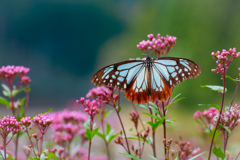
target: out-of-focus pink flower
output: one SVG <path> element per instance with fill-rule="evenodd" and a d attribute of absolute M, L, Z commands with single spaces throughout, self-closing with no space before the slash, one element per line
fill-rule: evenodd
<path fill-rule="evenodd" d="M 225 127 L 228 127 L 231 131 L 239 124 L 240 120 L 240 105 L 239 107 L 236 103 L 234 106 L 230 107 L 226 107 L 224 112 L 221 115 L 220 120 L 220 124 Z M 217 124 L 217 120 L 219 116 L 219 113 L 214 120 Z M 221 128 L 222 131 L 226 130 L 223 128 Z"/>
<path fill-rule="evenodd" d="M 206 127 L 210 129 L 215 125 L 215 121 L 213 120 L 215 116 L 219 114 L 219 113 L 218 109 L 214 108 L 215 107 L 211 107 L 207 110 L 205 110 L 202 112 L 199 111 L 195 112 L 193 118 L 195 119 L 199 119 Z"/>
<path fill-rule="evenodd" d="M 41 133 L 45 134 L 47 130 L 50 125 L 51 123 L 52 125 L 53 119 L 54 118 L 50 118 L 42 114 L 40 114 L 32 118 L 32 120 L 38 127 L 41 132 Z"/>
<path fill-rule="evenodd" d="M 31 81 L 30 77 L 26 76 L 23 76 L 19 79 L 21 79 L 21 83 L 25 85 L 29 84 Z"/>
<path fill-rule="evenodd" d="M 180 140 L 179 142 L 175 140 L 174 143 L 175 141 L 176 145 L 175 148 L 176 146 L 177 150 L 172 149 L 171 152 L 171 154 L 173 157 L 176 156 L 180 159 L 184 159 L 182 160 L 188 159 L 200 153 L 200 148 L 197 148 L 193 149 L 193 147 L 192 147 L 190 142 L 188 141 L 183 141 L 181 136 L 180 135 Z"/>
<path fill-rule="evenodd" d="M 19 121 L 18 123 L 15 117 L 5 116 L 1 119 L 0 120 L 0 134 L 4 140 L 5 139 L 6 139 L 11 132 L 12 134 L 12 136 L 16 134 L 17 133 L 22 130 L 22 128 Z"/>
<path fill-rule="evenodd" d="M 91 98 L 102 103 L 106 103 L 107 104 L 113 100 L 119 99 L 117 98 L 119 97 L 116 93 L 116 95 L 113 94 L 113 90 L 111 88 L 107 88 L 103 86 L 99 87 L 93 88 L 90 90 L 89 91 L 86 96 L 87 98 Z M 81 102 L 81 99 L 80 100 Z"/>
<path fill-rule="evenodd" d="M 80 104 L 85 108 L 84 111 L 92 118 L 90 119 L 94 119 L 95 116 L 98 112 L 99 114 L 99 109 L 102 105 L 102 103 L 98 101 L 95 100 L 91 101 L 88 99 L 80 98 L 82 99 L 75 101 Z"/>
<path fill-rule="evenodd" d="M 135 111 L 133 111 L 129 113 L 130 117 L 130 119 L 133 123 L 134 122 L 136 128 L 138 124 L 139 114 Z"/>
<path fill-rule="evenodd" d="M 30 69 L 22 66 L 17 66 L 11 65 L 13 66 L 7 65 L 9 66 L 2 66 L 0 69 L 0 80 L 9 85 L 10 86 L 11 86 L 13 85 L 13 81 L 16 76 L 20 76 L 21 82 L 25 82 L 22 84 L 27 84 L 31 82 L 30 78 L 25 75 L 30 71 Z M 26 78 L 23 78 L 24 77 Z"/>
<path fill-rule="evenodd" d="M 146 52 L 147 54 L 148 52 L 148 50 L 153 50 L 155 54 L 156 58 L 157 58 L 161 57 L 166 51 L 166 54 L 175 46 L 176 42 L 176 37 L 171 36 L 167 35 L 166 37 L 160 36 L 160 33 L 158 33 L 156 39 L 153 34 L 150 34 L 146 37 L 148 37 L 148 40 L 145 41 L 145 40 L 142 41 L 137 44 L 137 48 Z"/>

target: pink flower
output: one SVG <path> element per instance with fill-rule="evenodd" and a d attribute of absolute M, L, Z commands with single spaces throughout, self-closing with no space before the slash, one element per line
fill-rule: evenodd
<path fill-rule="evenodd" d="M 192 147 L 190 142 L 188 141 L 183 141 L 181 137 L 180 136 L 180 141 L 178 142 L 179 141 L 175 141 L 177 149 L 177 151 L 172 150 L 172 152 L 171 150 L 172 155 L 177 154 L 177 157 L 180 159 L 188 159 L 200 153 L 200 148 L 197 148 L 193 149 L 193 147 Z"/>
<path fill-rule="evenodd" d="M 225 76 L 229 67 L 230 63 L 236 58 L 240 56 L 240 52 L 236 53 L 236 48 L 230 48 L 228 51 L 224 49 L 223 48 L 222 52 L 218 51 L 216 53 L 212 52 L 211 54 L 213 57 L 213 58 L 217 60 L 216 62 L 217 66 L 216 69 L 212 69 L 213 72 L 216 72 L 221 75 L 221 77 Z"/>
<path fill-rule="evenodd" d="M 99 87 L 93 88 L 87 93 L 86 97 L 89 98 L 95 99 L 96 101 L 107 104 L 113 100 L 114 100 L 118 99 L 118 95 L 114 95 L 113 92 L 112 88 L 107 88 L 103 86 Z M 83 98 L 82 99 L 81 97 L 80 102 L 83 102 Z M 78 100 L 77 102 L 79 103 Z"/>
<path fill-rule="evenodd" d="M 26 84 L 31 82 L 30 78 L 25 78 L 27 77 L 26 75 L 30 70 L 31 69 L 21 66 L 17 66 L 11 65 L 13 66 L 7 65 L 9 66 L 2 66 L 2 68 L 0 68 L 0 76 L 1 82 L 2 80 L 5 84 L 6 83 L 10 86 L 12 86 L 14 78 L 16 78 L 16 76 L 19 76 L 21 80 L 21 82 L 25 82 L 22 84 Z M 22 80 L 22 77 L 26 77 L 24 78 Z"/>
<path fill-rule="evenodd" d="M 83 104 L 81 105 L 85 108 L 84 110 L 91 118 L 92 119 L 94 118 L 97 113 L 99 113 L 99 109 L 101 106 L 102 105 L 101 102 L 95 100 L 91 101 L 89 99 L 85 100 L 84 98 L 84 102 L 80 100 L 82 100 L 82 97 L 81 99 L 76 101 L 80 104 Z"/>
<path fill-rule="evenodd" d="M 17 133 L 22 130 L 22 127 L 20 126 L 20 122 L 16 122 L 18 121 L 14 118 L 16 117 L 5 116 L 1 119 L 0 120 L 0 135 L 1 135 L 3 139 L 7 138 L 7 137 L 11 132 L 12 134 L 12 136 L 16 134 Z"/>
<path fill-rule="evenodd" d="M 26 76 L 22 76 L 21 79 L 21 83 L 25 85 L 29 84 L 31 81 L 30 77 Z"/>
<path fill-rule="evenodd" d="M 138 124 L 139 114 L 135 111 L 133 111 L 129 113 L 131 117 L 130 119 L 133 123 L 134 122 L 136 128 Z"/>
<path fill-rule="evenodd" d="M 40 114 L 32 118 L 32 120 L 38 127 L 42 134 L 43 132 L 43 134 L 46 133 L 47 130 L 50 125 L 53 121 L 53 120 L 52 118 L 48 118 L 48 117 L 42 114 Z"/>
<path fill-rule="evenodd" d="M 137 46 L 139 49 L 148 53 L 148 50 L 153 50 L 155 54 L 156 58 L 157 58 L 161 57 L 166 51 L 166 54 L 175 46 L 176 42 L 176 37 L 171 36 L 167 35 L 166 37 L 159 36 L 161 35 L 158 32 L 156 39 L 153 34 L 149 34 L 147 37 L 148 37 L 148 40 L 146 41 L 144 40 L 140 42 Z"/>

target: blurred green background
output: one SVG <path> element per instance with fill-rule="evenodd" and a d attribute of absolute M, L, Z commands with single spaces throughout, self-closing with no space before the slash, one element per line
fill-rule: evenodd
<path fill-rule="evenodd" d="M 215 67 L 215 61 L 211 56 L 211 52 L 236 47 L 240 52 L 240 1 L 232 0 L 214 0 L 210 1 L 206 0 L 173 0 L 169 1 L 161 0 L 154 0 L 150 1 L 142 0 L 25 0 L 16 1 L 0 1 L 0 65 L 22 65 L 31 69 L 29 75 L 32 80 L 30 85 L 32 89 L 30 96 L 30 109 L 34 110 L 52 107 L 56 110 L 60 110 L 67 106 L 71 105 L 77 99 L 84 96 L 93 86 L 90 81 L 92 75 L 99 69 L 107 65 L 132 58 L 141 57 L 145 57 L 140 50 L 136 48 L 136 44 L 147 38 L 147 34 L 151 33 L 155 34 L 159 33 L 163 36 L 169 35 L 178 37 L 176 45 L 168 55 L 172 57 L 181 57 L 191 59 L 200 65 L 202 72 L 198 78 L 187 80 L 175 87 L 173 96 L 182 93 L 183 100 L 179 102 L 177 106 L 172 118 L 178 120 L 184 124 L 186 128 L 191 127 L 188 123 L 196 110 L 202 110 L 206 108 L 196 106 L 201 103 L 206 104 L 220 104 L 221 95 L 208 89 L 199 87 L 206 84 L 215 85 L 221 85 L 220 76 L 210 70 Z M 227 85 L 228 91 L 227 95 L 226 106 L 230 103 L 235 87 L 234 83 L 228 80 Z M 233 77 L 238 77 L 237 67 L 239 67 L 240 60 L 235 59 L 229 70 L 229 74 Z M 237 95 L 236 102 L 239 101 Z"/>

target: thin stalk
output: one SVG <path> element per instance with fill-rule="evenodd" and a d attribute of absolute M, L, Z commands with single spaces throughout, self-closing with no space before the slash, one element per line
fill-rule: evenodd
<path fill-rule="evenodd" d="M 3 139 L 3 145 L 4 151 L 4 155 L 3 159 L 6 160 L 6 148 L 7 144 L 6 146 L 7 137 L 6 135 Z"/>
<path fill-rule="evenodd" d="M 88 160 L 90 160 L 90 156 L 91 148 L 92 140 L 90 138 L 89 142 L 88 153 Z"/>
<path fill-rule="evenodd" d="M 90 155 L 92 142 L 92 138 L 90 138 L 89 142 L 88 155 L 88 160 L 90 160 Z M 91 118 L 90 123 L 90 128 L 91 132 L 93 128 L 93 124 L 92 121 L 93 123 L 93 118 Z"/>
<path fill-rule="evenodd" d="M 225 78 L 225 71 L 224 69 L 224 73 L 223 76 L 224 74 L 223 79 L 223 87 L 224 89 L 222 99 L 221 109 L 220 110 L 218 120 L 214 131 L 210 146 L 209 157 L 208 155 L 208 160 L 210 160 L 212 149 L 213 144 L 215 135 L 219 125 L 222 112 L 225 98 L 225 91 L 226 87 Z"/>
<path fill-rule="evenodd" d="M 234 93 L 233 98 L 230 104 L 230 108 L 231 108 L 236 95 L 239 85 L 239 81 L 237 81 L 237 83 L 236 88 Z"/>
<path fill-rule="evenodd" d="M 102 111 L 100 115 L 102 131 L 104 136 L 106 137 L 106 134 L 104 125 L 104 121 L 103 116 L 104 112 Z M 107 153 L 107 157 L 109 157 L 106 159 L 110 160 L 110 154 L 108 142 L 105 140 L 107 139 L 104 140 L 105 144 Z"/>
<path fill-rule="evenodd" d="M 152 145 L 153 152 L 153 156 L 156 157 L 156 149 L 155 145 L 156 147 L 155 142 L 155 130 L 152 126 L 152 136 L 153 140 Z M 152 114 L 152 110 L 153 109 L 149 108 L 150 114 Z M 153 118 L 151 116 L 151 122 L 153 122 Z"/>
<path fill-rule="evenodd" d="M 225 131 L 226 134 L 224 134 L 224 154 L 226 151 L 226 149 L 228 141 L 229 135 L 228 137 L 228 132 Z"/>
<path fill-rule="evenodd" d="M 170 157 L 167 157 L 166 152 L 167 154 L 167 148 L 166 141 L 167 143 L 166 134 L 166 120 L 165 119 L 167 117 L 164 116 L 166 116 L 165 110 L 164 106 L 165 108 L 164 103 L 163 101 L 162 104 L 163 116 L 165 117 L 164 119 L 163 123 L 163 132 L 165 141 L 164 142 L 164 150 L 165 160 L 166 160 Z"/>
<path fill-rule="evenodd" d="M 127 146 L 127 150 L 128 154 L 131 154 L 129 147 L 129 144 L 128 143 L 126 134 L 125 129 L 123 125 L 123 123 L 121 119 L 120 115 L 115 105 L 114 107 L 116 112 L 121 125 L 123 132 L 123 133 L 125 137 L 125 141 Z"/>
<path fill-rule="evenodd" d="M 140 116 L 139 115 L 139 119 L 144 131 L 146 132 L 146 129 Z M 134 103 L 132 101 L 131 103 L 132 105 L 137 114 L 139 114 Z"/>
<path fill-rule="evenodd" d="M 240 155 L 240 152 L 239 152 L 235 160 L 237 160 Z"/>
<path fill-rule="evenodd" d="M 28 87 L 26 87 L 26 99 L 24 109 L 24 117 L 25 115 L 28 107 L 29 99 L 29 94 Z"/>

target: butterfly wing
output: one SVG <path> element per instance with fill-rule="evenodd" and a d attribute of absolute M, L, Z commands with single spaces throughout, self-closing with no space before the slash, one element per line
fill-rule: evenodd
<path fill-rule="evenodd" d="M 92 83 L 97 86 L 110 86 L 114 88 L 117 88 L 123 91 L 124 91 L 130 88 L 129 84 L 133 81 L 132 80 L 136 78 L 140 71 L 144 68 L 143 61 L 141 60 L 133 60 L 129 61 L 126 61 L 110 65 L 103 68 L 94 74 L 91 80 Z"/>
<path fill-rule="evenodd" d="M 194 62 L 190 60 L 181 58 L 165 57 L 164 57 L 156 60 L 154 60 L 153 66 L 157 69 L 163 78 L 164 82 L 171 88 L 175 86 L 181 82 L 187 79 L 192 78 L 196 78 L 201 72 L 201 70 L 199 66 Z"/>
<path fill-rule="evenodd" d="M 125 92 L 126 97 L 131 101 L 139 104 L 142 103 L 147 103 L 149 101 L 149 97 L 151 93 L 149 91 L 149 77 L 148 77 L 150 73 L 149 72 L 147 67 L 143 66 L 136 76 L 132 80 L 129 85 L 129 87 Z"/>
<path fill-rule="evenodd" d="M 186 79 L 192 78 L 196 78 L 201 72 L 201 70 L 199 66 L 194 62 L 190 60 L 181 58 L 163 57 L 153 61 L 151 76 L 151 90 L 152 88 L 151 100 L 152 102 L 156 102 L 156 98 L 162 101 L 164 101 L 171 96 L 172 90 L 174 86 L 175 86 Z"/>
<path fill-rule="evenodd" d="M 151 97 L 151 101 L 155 103 L 156 101 L 156 99 L 158 99 L 162 101 L 164 101 L 171 96 L 172 90 L 171 85 L 170 87 L 163 75 L 156 66 L 154 63 L 151 69 Z"/>

